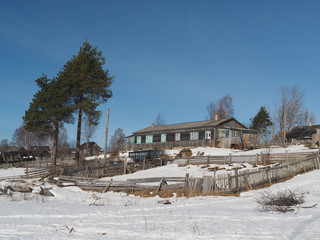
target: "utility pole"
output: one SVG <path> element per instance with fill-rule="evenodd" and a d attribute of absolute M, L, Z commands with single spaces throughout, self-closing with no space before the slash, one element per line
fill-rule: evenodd
<path fill-rule="evenodd" d="M 107 109 L 107 113 L 106 128 L 105 139 L 104 154 L 104 162 L 106 163 L 107 146 L 108 133 L 109 117 L 109 108 Z"/>
<path fill-rule="evenodd" d="M 284 111 L 284 124 L 283 139 L 283 143 L 285 146 L 286 138 L 286 134 L 285 134 L 287 126 L 286 127 L 287 123 L 287 115 L 286 117 L 287 113 L 285 108 Z"/>

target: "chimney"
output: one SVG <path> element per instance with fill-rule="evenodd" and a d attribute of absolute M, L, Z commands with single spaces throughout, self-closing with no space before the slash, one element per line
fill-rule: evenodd
<path fill-rule="evenodd" d="M 220 116 L 221 115 L 217 114 L 215 116 L 215 121 L 219 121 L 220 120 Z"/>
<path fill-rule="evenodd" d="M 151 125 L 152 128 L 156 126 L 155 125 L 153 122 Z"/>

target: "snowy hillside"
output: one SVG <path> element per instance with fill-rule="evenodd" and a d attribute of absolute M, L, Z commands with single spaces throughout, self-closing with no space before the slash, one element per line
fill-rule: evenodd
<path fill-rule="evenodd" d="M 45 187 L 51 187 L 55 197 L 45 197 L 35 194 L 43 183 L 35 181 L 32 184 L 34 189 L 33 193 L 16 193 L 12 196 L 0 196 L 1 209 L 0 214 L 0 235 L 2 239 L 152 239 L 267 239 L 320 239 L 320 169 L 298 176 L 286 182 L 275 184 L 268 188 L 272 193 L 287 190 L 305 194 L 306 200 L 302 207 L 315 206 L 311 208 L 299 208 L 290 213 L 259 212 L 257 208 L 256 199 L 265 189 L 244 192 L 238 197 L 229 196 L 225 197 L 204 196 L 200 197 L 184 198 L 171 197 L 167 199 L 172 203 L 164 205 L 162 199 L 158 197 L 145 198 L 113 192 L 101 193 L 83 191 L 77 187 L 59 187 L 46 183 Z M 164 167 L 152 169 L 152 175 L 172 174 L 176 176 L 178 167 L 183 174 L 188 170 L 191 174 L 199 175 L 204 174 L 203 169 L 191 165 L 189 169 L 172 165 Z M 0 178 L 13 174 L 21 175 L 23 169 L 0 170 Z M 16 184 L 1 181 L 0 185 L 1 189 L 8 184 Z M 147 175 L 150 170 L 139 173 Z"/>

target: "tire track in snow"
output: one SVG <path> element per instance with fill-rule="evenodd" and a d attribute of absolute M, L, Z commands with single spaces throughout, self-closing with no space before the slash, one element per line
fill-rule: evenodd
<path fill-rule="evenodd" d="M 294 231 L 292 232 L 288 238 L 293 240 L 296 239 L 304 239 L 302 240 L 309 239 L 320 239 L 320 212 L 318 212 L 318 213 L 310 215 L 312 217 L 310 218 L 305 220 L 296 226 Z M 307 239 L 306 237 L 307 235 Z"/>

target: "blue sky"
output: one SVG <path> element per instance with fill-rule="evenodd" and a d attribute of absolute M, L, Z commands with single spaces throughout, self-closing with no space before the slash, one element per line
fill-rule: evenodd
<path fill-rule="evenodd" d="M 110 108 L 109 137 L 118 128 L 122 128 L 126 135 L 150 125 L 155 119 L 158 113 L 162 113 L 167 124 L 173 123 L 206 120 L 208 103 L 216 100 L 229 93 L 233 97 L 235 116 L 241 123 L 248 124 L 261 106 L 266 106 L 272 115 L 276 97 L 281 87 L 297 85 L 305 91 L 305 106 L 316 115 L 318 122 L 320 121 L 320 111 L 318 107 L 320 49 L 320 1 L 278 1 L 266 0 L 204 1 L 170 0 L 154 1 L 147 0 L 91 1 L 21 1 L 0 1 L 0 79 L 1 83 L 0 104 L 1 116 L 0 139 L 11 139 L 14 132 L 22 123 L 22 117 L 37 89 L 34 81 L 44 73 L 53 78 L 67 61 L 76 54 L 86 37 L 90 43 L 102 51 L 106 61 L 106 67 L 115 78 L 112 88 L 114 97 L 100 107 L 103 112 L 100 125 L 93 139 L 104 147 L 106 109 Z M 76 129 L 74 125 L 67 125 L 69 141 L 75 141 Z"/>

